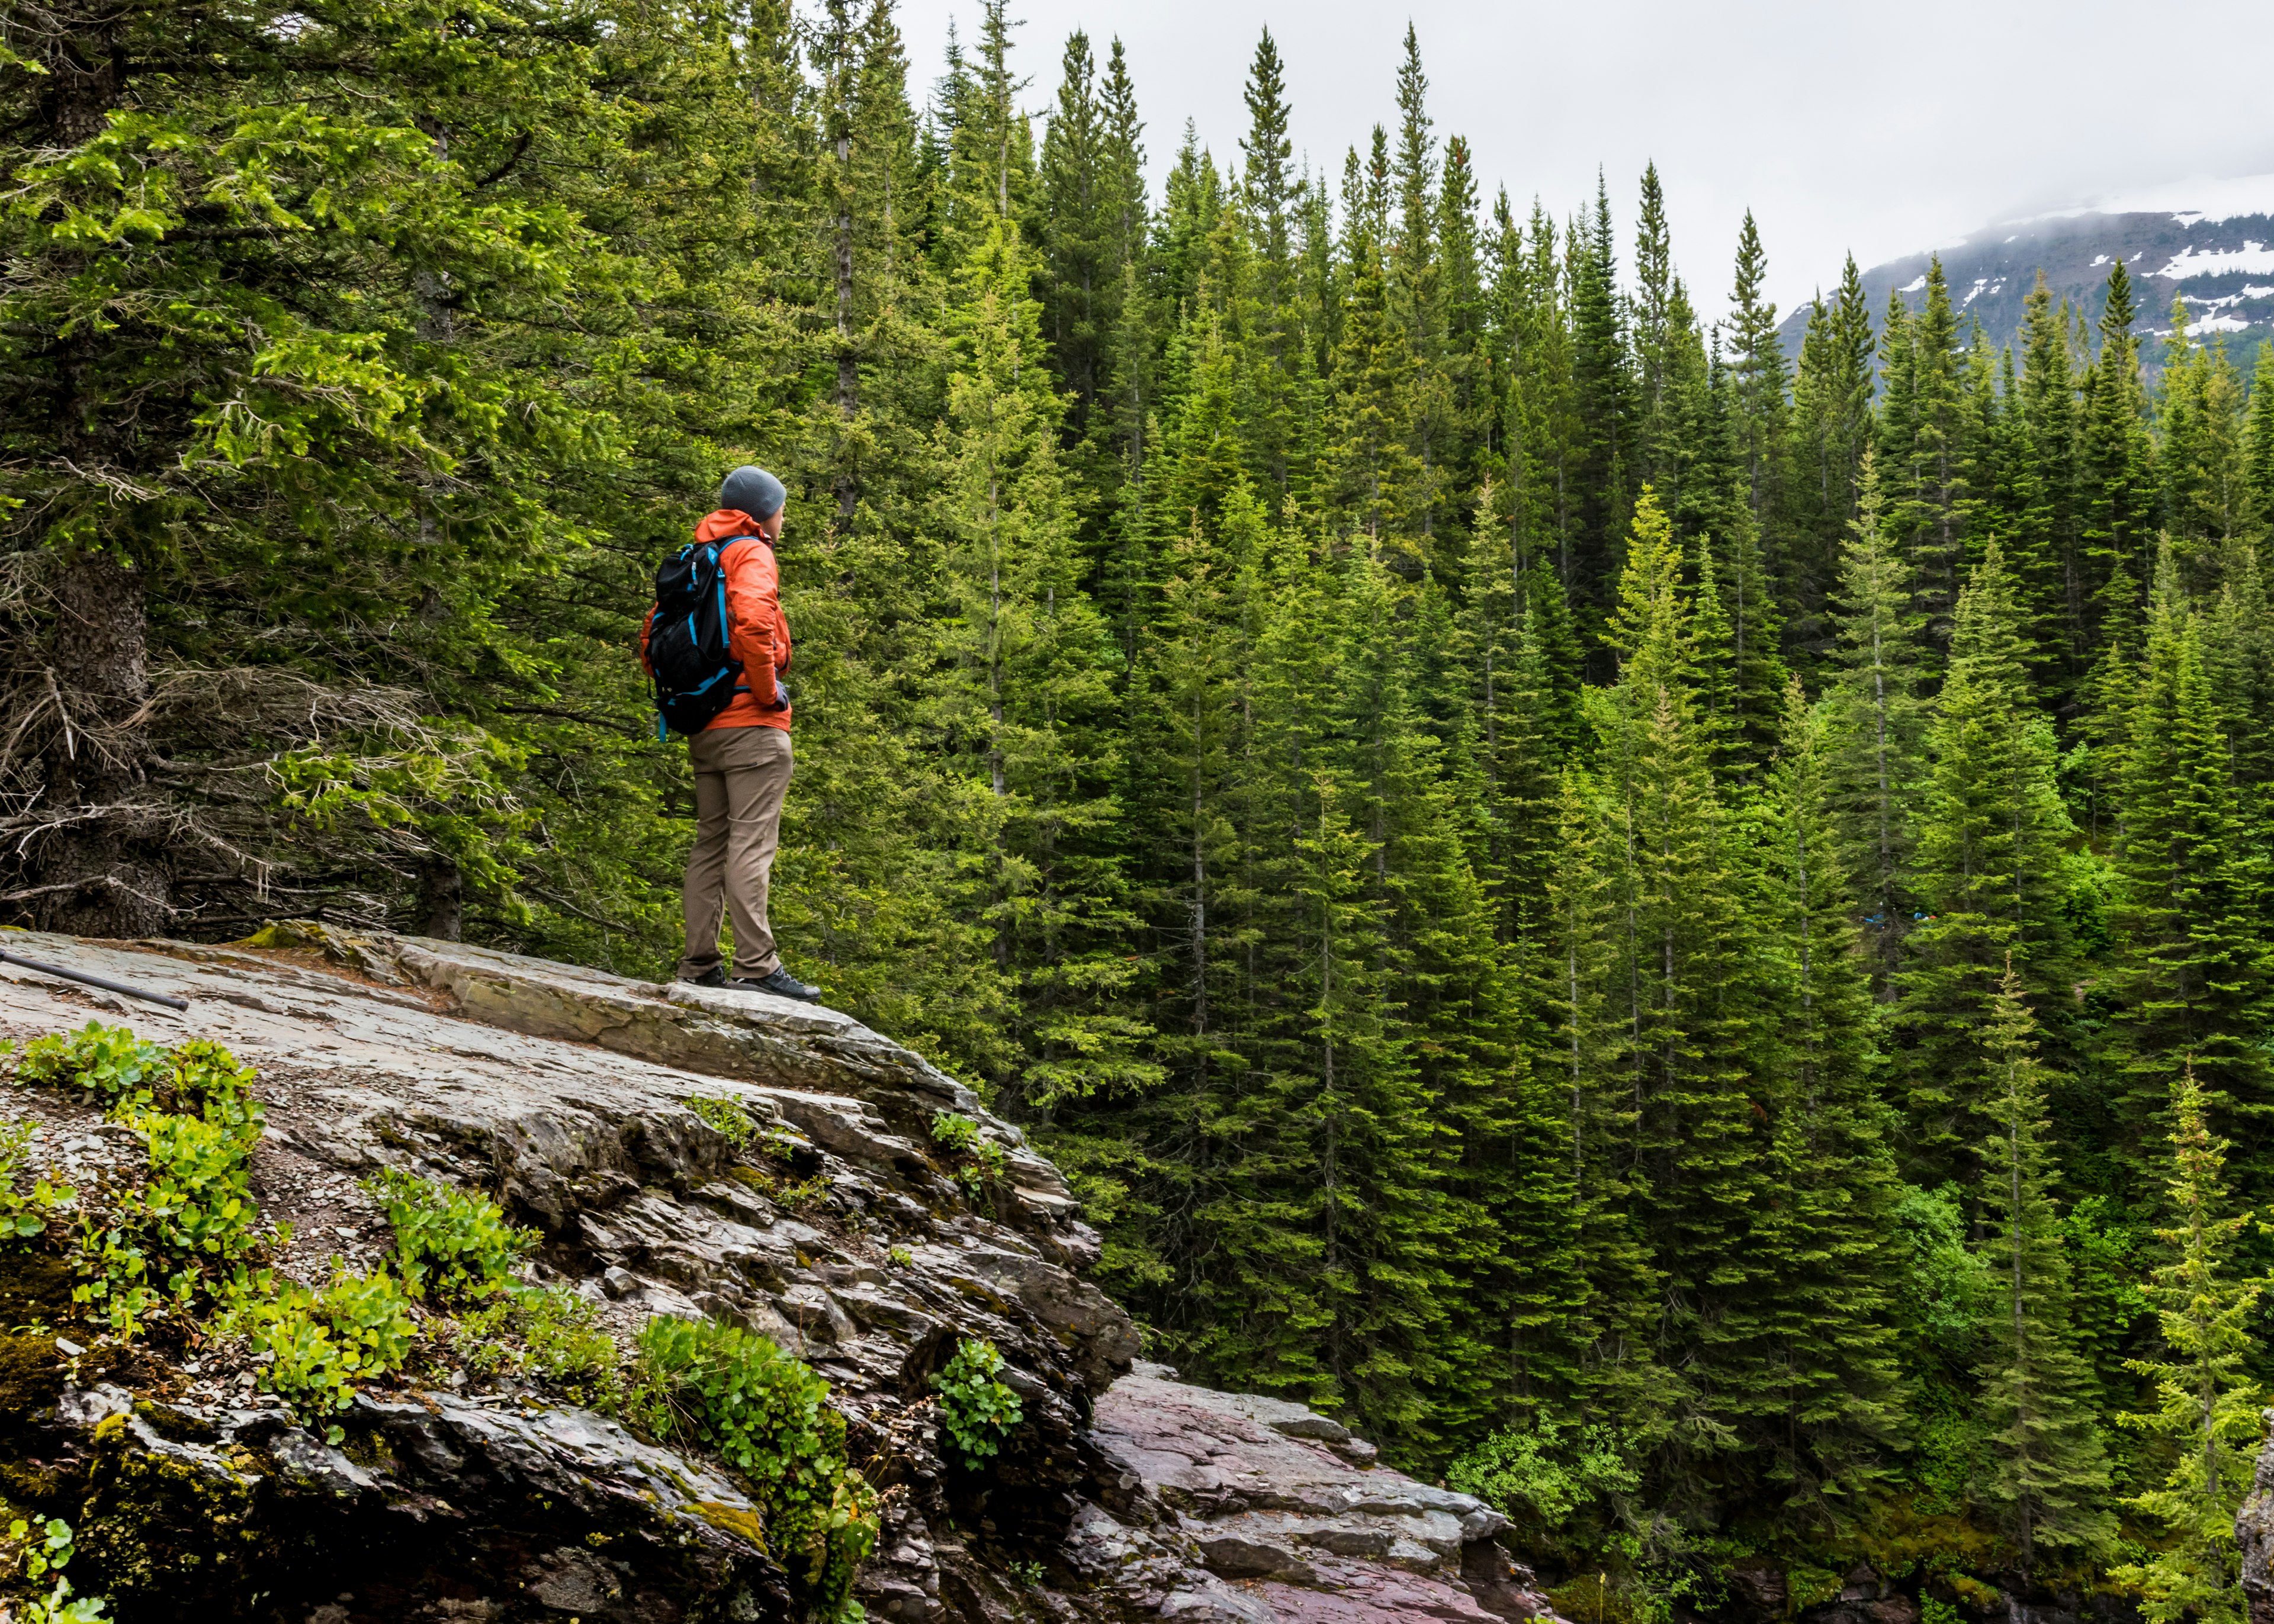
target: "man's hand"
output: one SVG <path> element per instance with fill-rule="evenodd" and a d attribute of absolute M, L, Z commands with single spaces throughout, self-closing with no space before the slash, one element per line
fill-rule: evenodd
<path fill-rule="evenodd" d="M 775 710 L 786 710 L 789 708 L 789 695 L 787 688 L 778 677 L 775 682 Z"/>

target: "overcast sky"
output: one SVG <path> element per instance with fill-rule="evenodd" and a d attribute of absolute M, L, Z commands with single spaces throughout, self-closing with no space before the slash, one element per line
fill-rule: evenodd
<path fill-rule="evenodd" d="M 1220 163 L 1237 164 L 1246 122 L 1240 91 L 1260 29 L 1270 26 L 1286 66 L 1295 149 L 1339 185 L 1344 152 L 1380 121 L 1396 132 L 1395 77 L 1408 17 L 1417 27 L 1437 133 L 1467 136 L 1486 199 L 1503 183 L 1522 213 L 1536 192 L 1560 220 L 1592 194 L 1597 164 L 1604 167 L 1627 268 L 1638 177 L 1653 157 L 1667 189 L 1676 259 L 1704 313 L 1720 312 L 1743 210 L 1756 211 L 1781 308 L 1836 280 L 1845 252 L 1869 265 L 1956 240 L 1992 222 L 2151 189 L 2159 198 L 2199 179 L 2274 173 L 2274 119 L 2260 83 L 2274 52 L 2274 6 L 2263 0 L 2199 0 L 2175 20 L 2099 0 L 1922 0 L 1898 7 L 1804 4 L 1800 0 L 1594 0 L 1584 5 L 1422 0 L 1405 7 L 1362 0 L 1013 0 L 1025 107 L 1040 112 L 1055 95 L 1063 43 L 1073 28 L 1125 41 L 1143 115 L 1155 186 L 1189 117 Z M 976 0 L 901 0 L 915 95 L 938 79 L 951 17 L 968 41 L 975 36 Z"/>

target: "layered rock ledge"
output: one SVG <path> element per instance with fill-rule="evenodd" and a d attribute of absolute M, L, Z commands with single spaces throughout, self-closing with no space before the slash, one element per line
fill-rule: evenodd
<path fill-rule="evenodd" d="M 1269 1398 L 1207 1392 L 1135 1360 L 1136 1327 L 1083 1274 L 1099 1251 L 1058 1171 L 953 1078 L 841 1013 L 757 994 L 653 984 L 454 944 L 299 927 L 268 932 L 262 946 L 98 943 L 8 931 L 11 951 L 190 999 L 186 1014 L 0 966 L 0 1032 L 21 1039 L 100 1019 L 161 1042 L 209 1037 L 259 1068 L 269 1129 L 252 1162 L 255 1194 L 297 1234 L 284 1269 L 312 1279 L 335 1256 L 376 1261 L 387 1230 L 357 1180 L 383 1164 L 484 1189 L 545 1235 L 536 1271 L 591 1298 L 621 1333 L 654 1313 L 727 1319 L 772 1337 L 825 1374 L 885 1504 L 885 1536 L 859 1589 L 872 1618 L 945 1624 L 1030 1618 L 1359 1624 L 1538 1616 L 1547 1604 L 1496 1543 L 1502 1520 L 1481 1503 L 1391 1472 L 1335 1421 Z M 224 1374 L 147 1354 L 72 1356 L 69 1338 L 13 1337 L 6 1372 L 19 1410 L 0 1441 L 0 1477 L 11 1499 L 82 1485 L 80 1588 L 109 1590 L 121 1620 L 666 1620 L 787 1618 L 788 1602 L 749 1504 L 726 1474 L 532 1393 L 367 1392 L 333 1449 Z M 961 1337 L 994 1341 L 1027 1417 L 999 1459 L 977 1474 L 942 1455 L 929 1382 Z M 120 1166 L 132 1144 L 69 1096 L 15 1089 L 6 1114 L 40 1123 L 36 1155 L 82 1177 Z M 794 1155 L 805 1193 L 795 1201 L 733 1177 L 734 1147 L 688 1101 L 730 1095 Z M 934 1142 L 930 1126 L 943 1110 L 965 1114 L 999 1155 L 999 1176 L 978 1180 Z"/>

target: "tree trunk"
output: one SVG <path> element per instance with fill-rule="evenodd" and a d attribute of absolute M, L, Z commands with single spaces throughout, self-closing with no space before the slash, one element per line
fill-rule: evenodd
<path fill-rule="evenodd" d="M 419 912 L 421 933 L 431 938 L 453 942 L 462 939 L 464 892 L 463 875 L 458 864 L 446 853 L 435 853 L 426 857 L 420 864 Z"/>
<path fill-rule="evenodd" d="M 85 553 L 66 562 L 59 575 L 45 662 L 64 712 L 43 753 L 43 810 L 64 825 L 34 844 L 29 865 L 36 921 L 42 929 L 89 936 L 128 939 L 160 933 L 172 916 L 169 877 L 149 838 L 152 813 L 133 807 L 144 786 L 148 748 L 138 716 L 149 694 L 143 578 L 108 553 Z"/>

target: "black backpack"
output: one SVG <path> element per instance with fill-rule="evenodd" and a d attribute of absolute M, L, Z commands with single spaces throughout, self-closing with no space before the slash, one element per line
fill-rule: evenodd
<path fill-rule="evenodd" d="M 740 684 L 744 667 L 730 653 L 730 625 L 720 554 L 740 537 L 689 545 L 660 566 L 655 578 L 655 602 L 647 649 L 659 718 L 658 739 L 672 730 L 689 736 L 700 732 L 746 688 Z"/>

